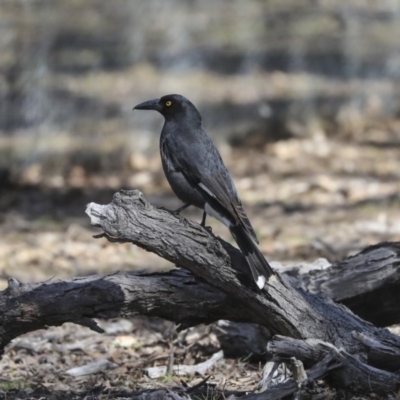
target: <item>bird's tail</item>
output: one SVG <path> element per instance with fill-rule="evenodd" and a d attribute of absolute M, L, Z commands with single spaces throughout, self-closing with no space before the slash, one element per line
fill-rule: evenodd
<path fill-rule="evenodd" d="M 238 225 L 231 225 L 229 229 L 238 246 L 245 257 L 248 264 L 250 268 L 253 278 L 260 289 L 262 289 L 269 278 L 271 276 L 275 273 L 262 254 L 257 245 L 252 239 L 242 226 Z"/>

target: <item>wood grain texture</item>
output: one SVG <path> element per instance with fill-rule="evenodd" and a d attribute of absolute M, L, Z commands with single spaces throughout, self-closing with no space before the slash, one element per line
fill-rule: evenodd
<path fill-rule="evenodd" d="M 319 293 L 344 304 L 359 316 L 379 326 L 387 326 L 400 323 L 400 243 L 384 242 L 367 248 L 355 255 L 337 263 L 326 269 L 316 269 L 303 274 L 300 269 L 290 271 L 295 286 L 312 293 Z"/>

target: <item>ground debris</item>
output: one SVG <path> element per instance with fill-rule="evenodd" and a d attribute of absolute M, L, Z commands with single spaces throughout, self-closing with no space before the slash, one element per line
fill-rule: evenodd
<path fill-rule="evenodd" d="M 177 375 L 191 375 L 198 374 L 203 375 L 216 363 L 222 359 L 224 355 L 222 350 L 216 353 L 209 359 L 201 363 L 193 365 L 173 365 L 172 372 Z M 160 367 L 154 367 L 146 368 L 145 370 L 149 377 L 153 379 L 161 377 L 167 374 L 167 366 L 162 366 Z"/>
<path fill-rule="evenodd" d="M 103 372 L 107 370 L 116 368 L 118 365 L 105 358 L 100 358 L 102 359 L 97 360 L 85 365 L 78 367 L 72 368 L 66 371 L 66 374 L 76 377 Z"/>

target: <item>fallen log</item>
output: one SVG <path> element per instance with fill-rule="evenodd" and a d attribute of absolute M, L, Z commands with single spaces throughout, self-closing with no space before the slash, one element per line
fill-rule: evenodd
<path fill-rule="evenodd" d="M 400 243 L 385 242 L 369 247 L 357 254 L 335 264 L 328 268 L 308 270 L 305 274 L 302 268 L 292 268 L 288 273 L 292 278 L 292 282 L 295 286 L 312 293 L 319 293 L 344 304 L 359 316 L 371 322 L 377 326 L 387 326 L 400 323 Z"/>
<path fill-rule="evenodd" d="M 248 321 L 247 310 L 217 289 L 203 282 L 196 280 L 193 275 L 183 270 L 176 270 L 168 273 L 147 274 L 140 272 L 120 272 L 103 276 L 95 276 L 79 277 L 62 281 L 48 281 L 44 283 L 23 284 L 11 278 L 7 289 L 0 293 L 0 347 L 1 353 L 10 341 L 22 334 L 49 326 L 59 326 L 66 322 L 71 322 L 88 327 L 97 332 L 103 332 L 92 318 L 108 319 L 120 317 L 131 317 L 136 315 L 157 316 L 177 323 L 179 328 L 183 329 L 203 323 L 207 324 L 222 319 L 229 319 L 235 321 Z"/>

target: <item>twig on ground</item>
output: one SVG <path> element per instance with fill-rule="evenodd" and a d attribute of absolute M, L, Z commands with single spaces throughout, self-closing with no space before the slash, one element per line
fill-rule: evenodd
<path fill-rule="evenodd" d="M 73 376 L 77 377 L 96 373 L 111 369 L 118 367 L 118 365 L 112 362 L 105 358 L 101 358 L 103 359 L 100 359 L 90 363 L 83 366 L 72 368 L 66 371 L 67 374 Z"/>
<path fill-rule="evenodd" d="M 211 368 L 214 364 L 223 359 L 224 355 L 222 350 L 213 355 L 211 358 L 201 363 L 194 365 L 173 365 L 173 372 L 178 375 L 192 375 L 196 373 L 203 375 L 205 374 L 207 370 Z M 153 379 L 166 375 L 167 371 L 167 366 L 156 367 L 146 368 L 145 371 L 150 378 Z"/>

